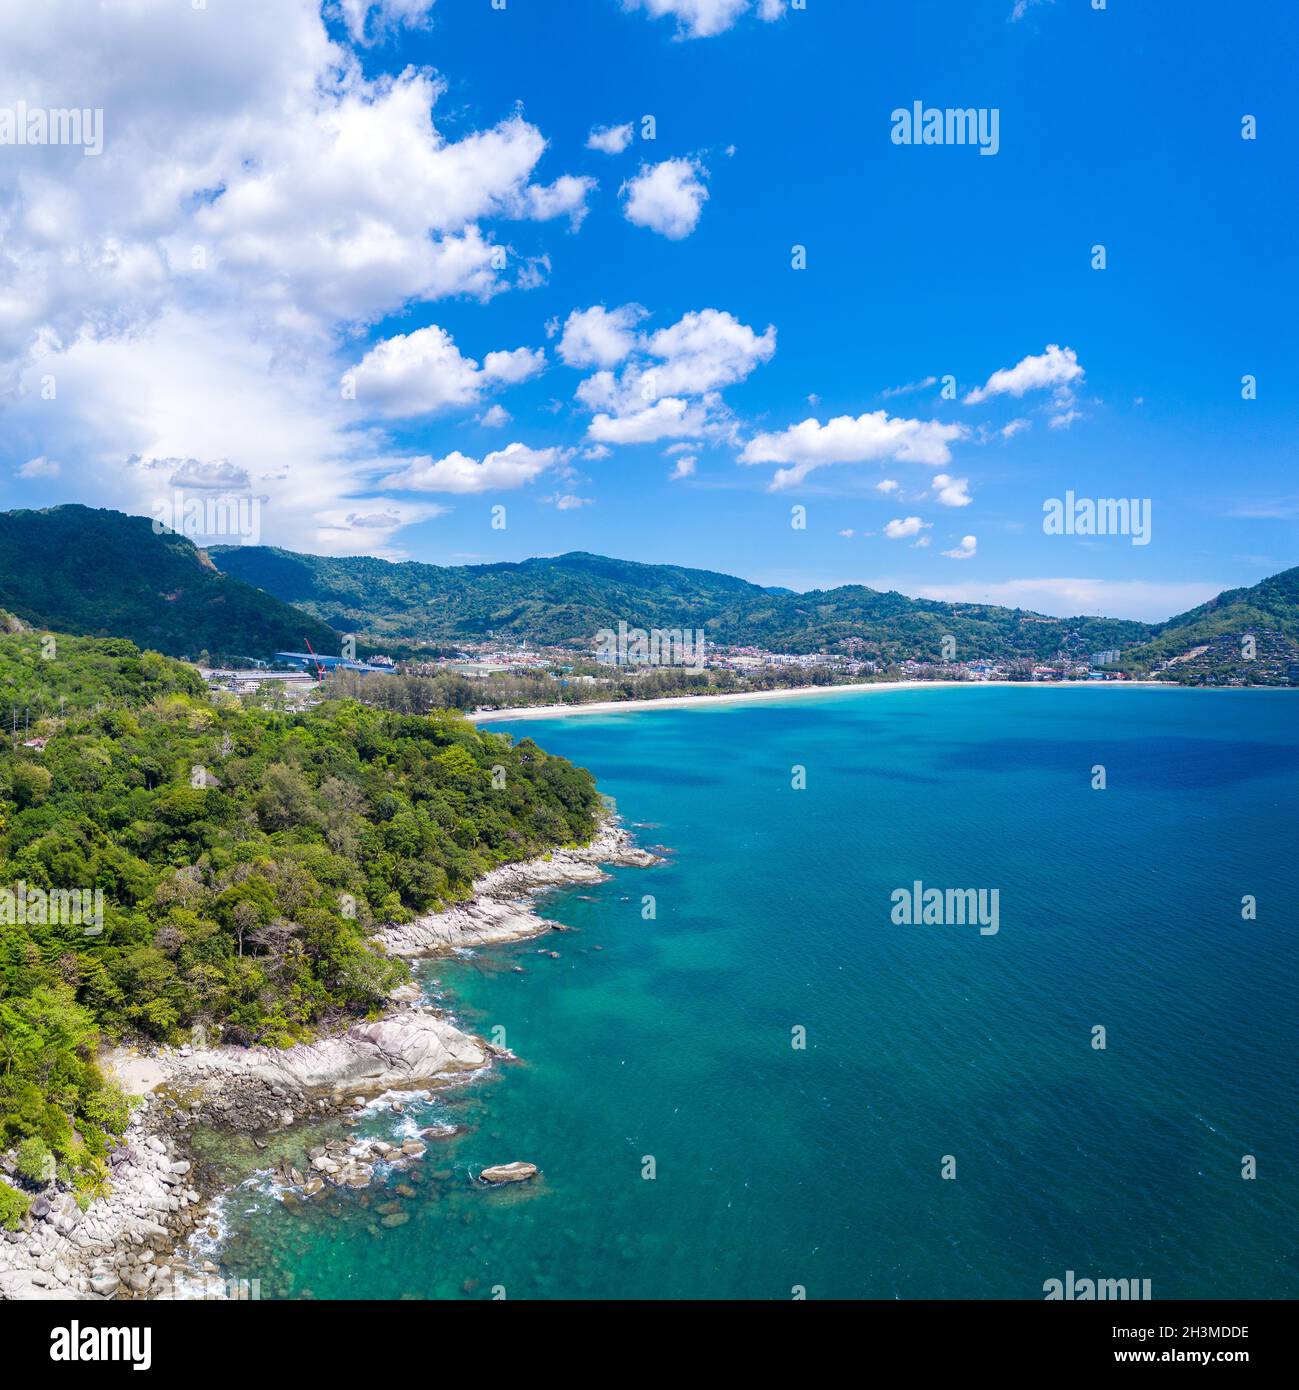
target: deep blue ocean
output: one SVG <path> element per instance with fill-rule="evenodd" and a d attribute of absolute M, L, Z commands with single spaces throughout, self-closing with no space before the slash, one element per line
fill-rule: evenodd
<path fill-rule="evenodd" d="M 400 1116 L 374 1116 L 369 1133 L 445 1120 L 464 1129 L 367 1194 L 328 1194 L 290 1210 L 258 1181 L 231 1196 L 218 1259 L 227 1275 L 260 1280 L 262 1297 L 755 1298 L 1039 1298 L 1051 1277 L 1149 1278 L 1154 1298 L 1299 1297 L 1299 692 L 968 687 L 866 692 L 501 725 L 591 769 L 643 844 L 670 849 L 666 864 L 550 896 L 542 909 L 571 931 L 424 967 L 428 990 L 477 1031 L 501 1027 L 520 1060 Z M 891 894 L 920 880 L 926 887 L 998 889 L 998 928 L 893 922 Z M 543 1177 L 527 1186 L 488 1191 L 470 1180 L 483 1164 L 535 1161 Z M 409 1220 L 385 1227 L 379 1208 L 394 1201 Z"/>

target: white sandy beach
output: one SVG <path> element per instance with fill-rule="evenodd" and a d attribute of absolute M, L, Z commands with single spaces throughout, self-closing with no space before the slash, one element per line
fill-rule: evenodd
<path fill-rule="evenodd" d="M 1025 689 L 1085 688 L 1098 689 L 1120 689 L 1134 687 L 1176 689 L 1181 687 L 1158 681 L 961 681 L 905 680 L 904 681 L 805 687 L 745 692 L 722 695 L 698 695 L 659 698 L 640 701 L 602 701 L 583 704 L 555 704 L 499 710 L 479 710 L 466 715 L 475 724 L 504 721 L 519 721 L 638 711 L 649 709 L 722 706 L 745 702 L 787 700 L 805 697 L 888 691 L 925 689 L 1011 687 Z"/>

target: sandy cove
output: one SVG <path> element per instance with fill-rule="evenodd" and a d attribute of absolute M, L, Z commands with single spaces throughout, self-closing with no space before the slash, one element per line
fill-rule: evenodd
<path fill-rule="evenodd" d="M 899 680 L 822 686 L 810 686 L 721 694 L 664 697 L 651 699 L 541 705 L 498 710 L 482 709 L 471 712 L 466 717 L 475 724 L 508 721 L 513 722 L 587 715 L 635 712 L 647 709 L 721 707 L 742 703 L 783 700 L 820 696 L 904 690 L 1006 688 L 1029 689 L 1106 689 L 1141 688 L 1184 689 L 1172 683 L 1151 680 L 1093 681 Z"/>
<path fill-rule="evenodd" d="M 409 984 L 395 992 L 392 1013 L 315 1042 L 286 1049 L 186 1046 L 146 1055 L 127 1048 L 105 1054 L 101 1061 L 129 1093 L 143 1095 L 122 1138 L 111 1150 L 112 1191 L 82 1212 L 69 1192 L 38 1198 L 22 1231 L 0 1233 L 0 1299 L 90 1299 L 229 1296 L 211 1264 L 196 1264 L 180 1247 L 208 1223 L 211 1198 L 189 1155 L 188 1134 L 195 1125 L 214 1125 L 252 1133 L 281 1130 L 302 1121 L 351 1113 L 368 1098 L 390 1091 L 450 1085 L 490 1065 L 500 1051 L 433 1010 L 415 1004 L 420 992 Z M 563 885 L 599 882 L 608 877 L 601 865 L 648 867 L 661 861 L 635 845 L 614 817 L 607 817 L 587 847 L 563 849 L 521 864 L 503 866 L 476 881 L 470 901 L 381 931 L 374 939 L 394 955 L 422 956 L 522 939 L 554 928 L 528 906 L 530 895 Z M 338 1140 L 311 1153 L 306 1174 L 290 1168 L 283 1175 L 308 1198 L 326 1184 L 363 1188 L 375 1161 L 416 1161 L 425 1151 L 416 1141 L 399 1153 L 380 1143 L 355 1145 Z"/>

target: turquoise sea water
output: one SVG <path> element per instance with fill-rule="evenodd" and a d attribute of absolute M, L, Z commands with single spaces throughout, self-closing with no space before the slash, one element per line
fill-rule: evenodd
<path fill-rule="evenodd" d="M 672 849 L 666 865 L 551 896 L 543 909 L 573 930 L 427 968 L 431 991 L 478 1031 L 501 1026 L 521 1061 L 415 1109 L 418 1123 L 449 1121 L 466 1128 L 370 1194 L 328 1195 L 293 1211 L 255 1184 L 231 1198 L 221 1261 L 228 1275 L 260 1279 L 263 1297 L 493 1297 L 792 1297 L 1039 1298 L 1049 1277 L 1150 1278 L 1154 1298 L 1299 1296 L 1299 854 L 1299 696 L 1291 692 L 938 688 L 588 717 L 502 726 L 591 768 L 643 843 Z M 999 890 L 999 928 L 894 925 L 890 893 L 919 879 L 927 886 Z M 481 1165 L 517 1159 L 541 1165 L 540 1182 L 493 1192 L 471 1183 Z M 410 1220 L 385 1228 L 377 1207 L 393 1200 Z M 376 1134 L 413 1119 L 385 1114 L 366 1123 Z M 1257 921 L 1241 919 L 1243 894 L 1257 897 Z M 1257 1179 L 1242 1180 L 1242 1156 L 1256 1157 Z M 1094 765 L 1106 767 L 1107 789 L 1092 790 Z M 791 789 L 793 767 L 806 768 L 806 790 Z M 1107 1029 L 1107 1049 L 1092 1048 L 1093 1026 Z"/>

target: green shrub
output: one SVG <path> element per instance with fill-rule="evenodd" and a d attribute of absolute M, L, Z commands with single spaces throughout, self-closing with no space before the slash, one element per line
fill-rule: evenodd
<path fill-rule="evenodd" d="M 0 1227 L 13 1231 L 20 1229 L 22 1221 L 28 1211 L 30 1204 L 28 1198 L 4 1182 L 0 1180 Z"/>
<path fill-rule="evenodd" d="M 111 1172 L 106 1162 L 99 1158 L 89 1157 L 75 1176 L 72 1183 L 78 1205 L 84 1212 L 93 1200 L 107 1196 L 111 1189 Z"/>
<path fill-rule="evenodd" d="M 51 1180 L 55 1175 L 56 1162 L 53 1154 L 42 1141 L 34 1136 L 29 1136 L 20 1142 L 17 1149 L 17 1170 L 20 1177 L 33 1184 L 43 1185 Z"/>

